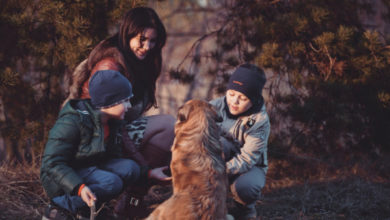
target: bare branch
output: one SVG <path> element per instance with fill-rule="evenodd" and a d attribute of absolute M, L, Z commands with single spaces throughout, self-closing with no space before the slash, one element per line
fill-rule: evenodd
<path fill-rule="evenodd" d="M 329 67 L 328 72 L 325 77 L 325 81 L 327 81 L 331 73 L 336 60 L 336 58 L 332 58 L 329 52 L 327 47 L 325 45 L 325 50 L 327 57 L 328 55 L 329 63 Z"/>
<path fill-rule="evenodd" d="M 198 39 L 194 42 L 189 50 L 180 63 L 178 64 L 177 69 L 178 70 L 179 70 L 181 66 L 190 55 L 194 48 L 204 40 L 209 37 L 220 32 L 223 29 L 221 28 L 217 30 L 204 35 Z"/>

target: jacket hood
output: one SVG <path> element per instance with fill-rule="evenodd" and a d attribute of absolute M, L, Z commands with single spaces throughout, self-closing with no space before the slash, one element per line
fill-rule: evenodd
<path fill-rule="evenodd" d="M 93 120 L 96 127 L 99 122 L 100 124 L 100 114 L 98 110 L 94 109 L 91 103 L 90 99 L 72 99 L 67 102 L 61 110 L 59 114 L 59 117 L 61 117 L 68 114 L 72 114 L 79 115 L 80 118 L 83 123 L 87 121 L 90 122 L 86 124 L 92 123 L 91 122 L 91 117 Z"/>

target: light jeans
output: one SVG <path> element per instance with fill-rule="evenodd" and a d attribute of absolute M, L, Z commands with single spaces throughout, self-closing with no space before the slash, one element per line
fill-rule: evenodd
<path fill-rule="evenodd" d="M 266 176 L 263 169 L 253 166 L 249 171 L 237 176 L 237 177 L 229 180 L 230 184 L 231 182 L 230 188 L 232 192 L 234 199 L 241 204 L 246 205 L 254 204 L 257 200 L 261 198 L 261 191 L 265 184 Z"/>
<path fill-rule="evenodd" d="M 84 180 L 84 185 L 85 183 L 97 197 L 97 205 L 101 204 L 114 198 L 119 195 L 126 186 L 137 181 L 140 175 L 140 168 L 135 162 L 129 159 L 112 159 L 97 166 L 88 167 L 76 171 L 80 177 Z M 82 208 L 87 207 L 86 203 L 80 197 L 76 195 L 65 194 L 54 198 L 51 200 L 57 205 L 75 214 Z"/>
<path fill-rule="evenodd" d="M 246 205 L 250 206 L 254 204 L 261 196 L 261 189 L 265 186 L 266 176 L 264 170 L 256 166 L 254 166 L 248 171 L 239 175 L 229 176 L 229 180 L 230 188 L 232 192 L 234 200 L 242 205 Z M 226 161 L 230 160 L 232 158 L 239 153 L 240 153 L 238 149 L 230 142 L 223 137 L 221 137 L 220 140 L 223 147 L 224 156 Z"/>

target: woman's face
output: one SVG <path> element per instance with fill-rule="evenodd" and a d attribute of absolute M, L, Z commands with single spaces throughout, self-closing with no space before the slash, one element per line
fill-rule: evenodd
<path fill-rule="evenodd" d="M 139 60 L 143 60 L 151 50 L 155 47 L 157 39 L 157 32 L 155 29 L 151 28 L 145 28 L 144 31 L 138 34 L 134 37 L 130 39 L 129 45 L 131 50 Z"/>
<path fill-rule="evenodd" d="M 229 110 L 232 115 L 238 115 L 245 112 L 250 108 L 252 107 L 252 104 L 249 98 L 244 95 L 243 93 L 233 90 L 227 90 L 226 95 L 226 100 Z"/>

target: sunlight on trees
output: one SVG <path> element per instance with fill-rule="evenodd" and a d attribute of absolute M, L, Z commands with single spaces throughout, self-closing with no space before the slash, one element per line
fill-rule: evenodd
<path fill-rule="evenodd" d="M 267 69 L 268 80 L 265 94 L 273 126 L 271 144 L 274 152 L 287 152 L 294 148 L 304 149 L 308 153 L 330 154 L 335 151 L 341 154 L 356 150 L 376 154 L 389 151 L 390 138 L 386 133 L 390 128 L 390 111 L 389 106 L 390 86 L 389 66 L 390 56 L 388 20 L 382 19 L 381 28 L 377 30 L 367 19 L 380 8 L 383 17 L 388 16 L 389 4 L 385 1 L 357 1 L 345 0 L 319 1 L 265 1 L 261 0 L 223 1 L 110 1 L 88 1 L 19 0 L 4 2 L 0 10 L 0 27 L 2 44 L 0 48 L 0 79 L 1 111 L 5 113 L 1 120 L 1 132 L 7 151 L 7 159 L 30 160 L 31 154 L 42 149 L 48 131 L 55 119 L 61 103 L 66 95 L 69 75 L 77 63 L 86 58 L 93 46 L 116 30 L 118 20 L 128 8 L 147 3 L 158 10 L 168 30 L 170 43 L 165 47 L 164 67 L 170 78 L 164 73 L 160 88 L 173 81 L 177 82 L 176 87 L 188 85 L 187 92 L 179 93 L 168 90 L 168 103 L 161 111 L 174 112 L 179 103 L 195 97 L 209 99 L 224 91 L 225 84 L 232 69 L 243 62 L 252 62 Z M 180 53 L 175 53 L 177 45 L 181 45 Z"/>

